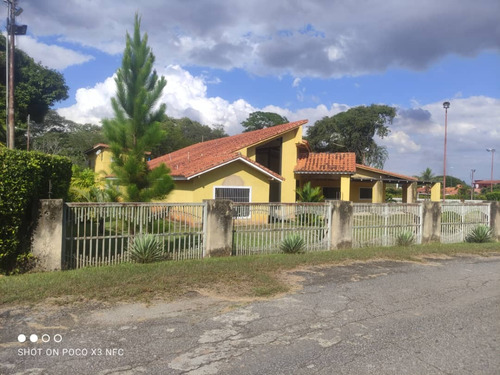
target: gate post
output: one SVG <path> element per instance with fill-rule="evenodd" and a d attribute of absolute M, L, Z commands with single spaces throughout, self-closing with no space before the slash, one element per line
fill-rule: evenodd
<path fill-rule="evenodd" d="M 209 257 L 230 256 L 232 252 L 233 221 L 232 208 L 232 201 L 218 199 L 216 200 L 204 200 L 206 207 L 206 222 L 204 226 L 206 242 L 203 257 Z"/>
<path fill-rule="evenodd" d="M 498 241 L 500 241 L 500 202 L 490 202 L 490 226 L 492 230 L 494 239 Z"/>
<path fill-rule="evenodd" d="M 422 244 L 441 241 L 441 202 L 429 202 L 427 201 L 422 203 L 423 207 L 422 222 Z"/>
<path fill-rule="evenodd" d="M 45 199 L 40 201 L 40 208 L 32 243 L 31 247 L 31 251 L 37 259 L 37 263 L 35 269 L 41 271 L 48 271 L 61 270 L 62 264 L 63 234 L 63 208 L 64 204 L 62 199 Z"/>
<path fill-rule="evenodd" d="M 331 222 L 330 226 L 331 236 L 331 249 L 343 249 L 352 247 L 352 238 L 353 216 L 353 206 L 351 201 L 334 201 L 331 205 Z"/>

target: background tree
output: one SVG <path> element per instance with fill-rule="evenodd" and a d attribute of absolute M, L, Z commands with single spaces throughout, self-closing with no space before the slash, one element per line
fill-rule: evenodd
<path fill-rule="evenodd" d="M 248 118 L 240 124 L 244 127 L 243 132 L 247 132 L 255 130 L 263 129 L 277 125 L 284 124 L 289 122 L 287 118 L 278 114 L 270 112 L 264 112 L 258 111 L 250 114 Z"/>
<path fill-rule="evenodd" d="M 164 77 L 159 78 L 153 67 L 155 58 L 150 48 L 147 44 L 148 39 L 146 34 L 141 38 L 139 17 L 136 13 L 133 37 L 126 33 L 126 47 L 123 55 L 122 66 L 118 69 L 115 81 L 117 85 L 117 95 L 111 100 L 115 118 L 103 120 L 103 131 L 109 142 L 113 157 L 112 169 L 120 184 L 125 187 L 124 199 L 130 201 L 148 201 L 154 198 L 162 198 L 173 189 L 173 182 L 168 170 L 164 164 L 153 170 L 149 170 L 145 156 L 147 152 L 151 151 L 165 135 L 159 126 L 166 118 L 165 111 L 166 107 L 164 103 L 156 106 L 166 82 Z"/>
<path fill-rule="evenodd" d="M 32 123 L 31 130 L 30 148 L 39 151 L 50 154 L 54 154 L 70 158 L 72 162 L 82 168 L 87 166 L 87 158 L 84 152 L 100 142 L 106 142 L 102 133 L 101 127 L 90 124 L 79 124 L 66 119 L 53 110 L 49 110 L 42 123 Z"/>
<path fill-rule="evenodd" d="M 419 176 L 415 176 L 418 178 L 422 181 L 434 181 L 435 176 L 431 169 L 432 168 L 426 168 Z"/>
<path fill-rule="evenodd" d="M 317 152 L 355 152 L 357 163 L 367 164 L 378 168 L 382 168 L 388 156 L 386 148 L 382 146 L 377 145 L 374 139 L 375 134 L 381 138 L 383 138 L 388 135 L 390 131 L 387 125 L 391 123 L 396 114 L 395 108 L 385 105 L 377 105 L 373 104 L 368 107 L 364 106 L 355 107 L 330 117 L 325 117 L 317 122 L 307 130 L 307 138 L 313 150 Z"/>
<path fill-rule="evenodd" d="M 32 58 L 22 51 L 16 49 L 15 54 L 15 110 L 16 128 L 21 129 L 26 129 L 27 117 L 29 114 L 33 122 L 41 123 L 51 106 L 57 102 L 68 98 L 68 87 L 66 86 L 64 76 L 60 73 L 35 62 Z M 5 121 L 6 115 L 5 100 L 0 102 L 0 142 L 5 143 Z M 26 143 L 24 139 L 25 135 L 25 131 L 19 130 L 16 133 L 16 139 L 15 143 L 17 148 L 26 148 Z M 4 96 L 6 92 L 5 74 L 0 74 L 0 95 Z M 0 71 L 5 72 L 5 53 L 0 53 Z M 0 51 L 5 51 L 5 37 L 0 34 Z"/>
<path fill-rule="evenodd" d="M 218 125 L 211 127 L 207 125 L 203 125 L 186 117 L 179 119 L 167 118 L 167 120 L 160 125 L 167 135 L 153 151 L 155 157 L 163 155 L 191 145 L 200 142 L 228 136 L 224 129 L 223 125 Z"/>

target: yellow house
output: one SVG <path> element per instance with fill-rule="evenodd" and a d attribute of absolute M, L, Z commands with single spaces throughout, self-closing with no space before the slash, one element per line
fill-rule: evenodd
<path fill-rule="evenodd" d="M 385 202 L 385 184 L 390 183 L 397 183 L 404 187 L 403 202 L 414 202 L 416 198 L 416 179 L 411 177 L 373 168 L 355 163 L 355 153 L 312 153 L 306 140 L 302 139 L 303 127 L 308 121 L 304 120 L 195 144 L 149 161 L 149 167 L 154 168 L 163 163 L 169 168 L 175 183 L 175 189 L 168 195 L 167 202 L 200 202 L 206 199 L 226 198 L 238 202 L 296 202 L 296 189 L 308 181 L 314 186 L 322 187 L 325 198 L 359 202 Z M 102 170 L 106 174 L 110 173 L 110 152 L 106 145 L 101 144 L 87 151 L 91 167 L 97 172 Z"/>

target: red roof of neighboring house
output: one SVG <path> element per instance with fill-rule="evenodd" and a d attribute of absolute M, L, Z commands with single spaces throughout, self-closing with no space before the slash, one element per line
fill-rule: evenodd
<path fill-rule="evenodd" d="M 349 174 L 354 174 L 356 171 L 356 166 L 355 153 L 310 153 L 306 155 L 299 156 L 295 169 L 295 173 L 309 173 L 332 174 L 338 174 L 342 173 Z"/>
<path fill-rule="evenodd" d="M 383 174 L 388 176 L 391 177 L 396 177 L 394 178 L 410 181 L 418 181 L 418 179 L 416 178 L 387 171 L 364 165 L 360 164 L 356 164 L 356 168 L 364 169 L 365 170 L 374 172 L 379 174 Z"/>
<path fill-rule="evenodd" d="M 494 185 L 500 184 L 500 180 L 475 180 L 474 183 L 480 187 L 484 187 Z"/>
<path fill-rule="evenodd" d="M 170 169 L 173 177 L 189 179 L 200 174 L 204 173 L 233 161 L 240 160 L 245 162 L 280 180 L 284 180 L 282 176 L 243 156 L 237 153 L 239 150 L 273 139 L 291 130 L 298 128 L 307 123 L 307 119 L 295 122 L 279 125 L 263 129 L 208 141 L 195 144 L 162 156 L 151 160 L 148 164 L 150 168 L 154 168 L 163 163 L 167 165 Z"/>

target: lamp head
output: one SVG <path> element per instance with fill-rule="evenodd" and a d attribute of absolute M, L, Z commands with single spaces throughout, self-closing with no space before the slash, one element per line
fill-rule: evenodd
<path fill-rule="evenodd" d="M 444 102 L 443 103 L 443 108 L 448 109 L 450 106 L 450 102 L 446 101 Z"/>

